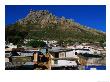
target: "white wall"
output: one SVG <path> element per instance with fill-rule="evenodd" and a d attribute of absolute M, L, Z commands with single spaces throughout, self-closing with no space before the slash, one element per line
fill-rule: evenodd
<path fill-rule="evenodd" d="M 9 58 L 5 58 L 5 62 L 9 62 Z"/>
<path fill-rule="evenodd" d="M 74 52 L 72 51 L 68 51 L 70 52 L 66 52 L 66 57 L 73 57 L 74 56 Z"/>
<path fill-rule="evenodd" d="M 58 66 L 72 66 L 72 65 L 76 66 L 78 64 L 74 61 L 64 60 L 58 60 Z"/>
<path fill-rule="evenodd" d="M 10 45 L 6 45 L 10 48 L 17 48 L 17 45 L 13 45 L 13 43 L 8 44 Z"/>

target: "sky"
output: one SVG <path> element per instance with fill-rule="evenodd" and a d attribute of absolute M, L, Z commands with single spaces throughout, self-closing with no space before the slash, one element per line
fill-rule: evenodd
<path fill-rule="evenodd" d="M 96 29 L 101 31 L 106 32 L 106 6 L 104 5 L 6 5 L 5 8 L 5 23 L 6 25 L 15 23 L 16 21 L 25 17 L 26 17 L 26 16 L 29 12 L 31 9 L 36 10 L 47 10 L 58 17 L 62 17 L 63 16 L 68 19 L 72 19 L 76 22 L 80 23 L 82 25 Z"/>

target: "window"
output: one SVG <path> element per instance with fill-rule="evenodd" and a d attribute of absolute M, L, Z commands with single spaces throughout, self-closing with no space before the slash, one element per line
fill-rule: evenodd
<path fill-rule="evenodd" d="M 54 60 L 54 64 L 58 64 L 58 60 Z"/>
<path fill-rule="evenodd" d="M 60 58 L 64 58 L 65 56 L 64 52 L 62 52 L 59 54 Z"/>
<path fill-rule="evenodd" d="M 59 58 L 59 53 L 55 53 L 55 58 Z"/>

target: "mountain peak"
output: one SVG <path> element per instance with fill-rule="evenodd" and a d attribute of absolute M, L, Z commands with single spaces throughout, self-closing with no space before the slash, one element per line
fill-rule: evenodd
<path fill-rule="evenodd" d="M 71 19 L 66 19 L 64 16 L 60 17 L 54 15 L 47 10 L 32 10 L 32 8 L 25 18 L 21 19 L 18 22 L 17 20 L 17 24 L 22 25 L 20 26 L 26 27 L 27 30 L 28 28 L 29 34 L 27 35 L 32 37 L 30 38 L 44 39 L 61 40 L 59 39 L 69 40 L 83 42 L 99 42 L 103 40 L 104 41 L 105 41 L 105 37 L 106 37 L 105 33 L 101 32 L 91 28 L 87 28 L 87 27 L 75 22 Z M 27 27 L 32 27 L 30 28 Z M 12 26 L 13 28 L 13 25 Z"/>

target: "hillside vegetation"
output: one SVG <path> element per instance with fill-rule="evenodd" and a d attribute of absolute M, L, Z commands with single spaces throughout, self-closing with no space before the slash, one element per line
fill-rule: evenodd
<path fill-rule="evenodd" d="M 11 42 L 15 44 L 22 44 L 24 39 L 30 39 L 47 40 L 51 40 L 64 41 L 68 43 L 69 42 L 81 42 L 79 43 L 86 42 L 92 42 L 90 43 L 98 42 L 102 43 L 105 42 L 106 38 L 106 34 L 97 30 L 90 28 L 84 27 L 86 26 L 81 25 L 78 23 L 77 23 L 71 19 L 66 19 L 66 18 L 62 16 L 63 17 L 58 17 L 49 12 L 50 11 L 45 10 L 41 10 L 37 11 L 31 10 L 28 15 L 24 18 L 19 20 L 14 24 L 8 25 L 6 25 L 6 31 L 5 29 L 6 39 L 5 37 L 6 41 L 7 41 Z"/>

